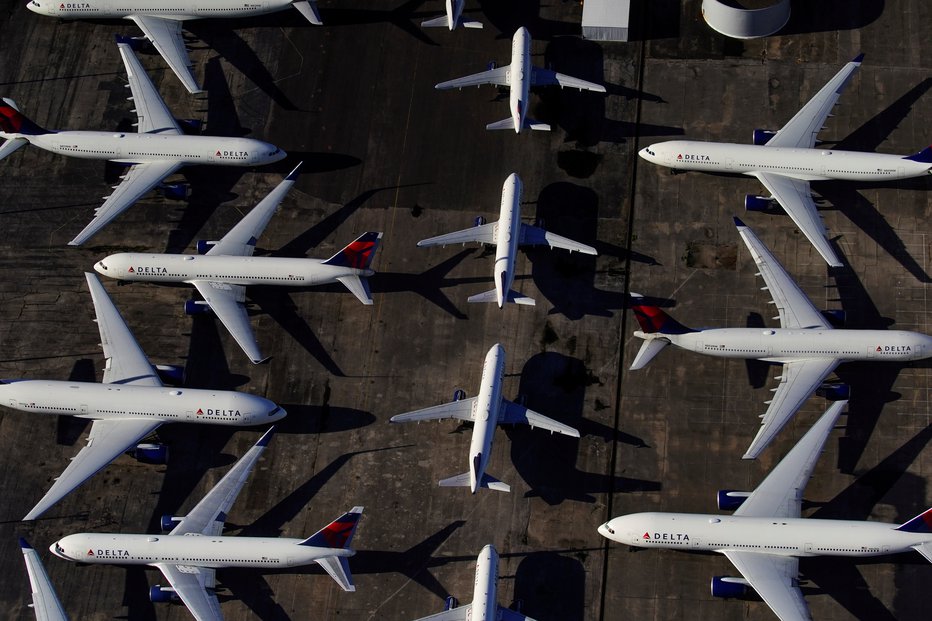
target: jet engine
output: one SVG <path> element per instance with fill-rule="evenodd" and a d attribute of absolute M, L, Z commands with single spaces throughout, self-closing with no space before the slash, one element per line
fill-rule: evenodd
<path fill-rule="evenodd" d="M 167 532 L 173 530 L 176 525 L 182 521 L 183 517 L 178 517 L 165 514 L 161 516 L 160 522 L 162 531 Z"/>
<path fill-rule="evenodd" d="M 817 395 L 831 401 L 835 401 L 848 400 L 850 397 L 850 386 L 844 383 L 836 382 L 823 382 L 820 387 L 815 391 Z"/>
<path fill-rule="evenodd" d="M 485 217 L 481 216 L 477 216 L 474 221 L 474 226 L 478 227 L 484 225 L 487 221 Z"/>
<path fill-rule="evenodd" d="M 164 384 L 175 386 L 181 386 L 184 384 L 186 375 L 186 370 L 184 366 L 174 365 L 155 365 L 155 368 L 161 380 Z"/>
<path fill-rule="evenodd" d="M 458 389 L 454 391 L 453 396 L 453 401 L 458 401 L 462 400 L 466 398 L 466 394 L 464 390 L 460 389 Z"/>
<path fill-rule="evenodd" d="M 839 309 L 834 309 L 830 310 L 822 310 L 821 313 L 829 322 L 832 327 L 837 328 L 843 328 L 846 323 L 846 311 Z"/>
<path fill-rule="evenodd" d="M 746 499 L 752 493 L 738 490 L 719 490 L 717 493 L 717 505 L 720 510 L 733 511 L 740 507 Z"/>
<path fill-rule="evenodd" d="M 163 183 L 158 186 L 159 192 L 166 198 L 173 200 L 187 200 L 189 187 L 186 183 Z"/>
<path fill-rule="evenodd" d="M 752 138 L 753 145 L 762 146 L 766 144 L 776 135 L 776 131 L 764 129 L 754 129 Z"/>
<path fill-rule="evenodd" d="M 144 37 L 134 37 L 122 35 L 116 35 L 116 42 L 129 45 L 134 52 L 143 52 L 147 50 L 149 45 L 148 40 Z"/>
<path fill-rule="evenodd" d="M 711 593 L 713 597 L 722 598 L 740 598 L 749 595 L 749 584 L 746 579 L 724 576 L 712 577 L 711 584 Z"/>
<path fill-rule="evenodd" d="M 184 304 L 184 313 L 190 316 L 204 314 L 210 312 L 210 306 L 205 301 L 193 300 L 186 300 Z"/>
<path fill-rule="evenodd" d="M 457 598 L 451 595 L 445 598 L 445 602 L 444 611 L 448 611 L 457 608 L 459 605 Z"/>
<path fill-rule="evenodd" d="M 198 254 L 204 255 L 212 249 L 216 245 L 217 241 L 197 240 L 196 247 Z"/>
<path fill-rule="evenodd" d="M 159 585 L 155 585 L 149 588 L 149 600 L 154 603 L 168 603 L 181 601 L 173 588 L 169 587 L 163 587 Z"/>
<path fill-rule="evenodd" d="M 168 460 L 168 446 L 156 443 L 140 443 L 132 451 L 132 456 L 140 462 L 149 464 L 162 465 L 166 464 Z"/>
<path fill-rule="evenodd" d="M 203 127 L 203 121 L 198 119 L 176 119 L 184 134 L 187 135 L 200 135 Z"/>
<path fill-rule="evenodd" d="M 773 210 L 776 201 L 771 197 L 766 197 L 754 195 L 746 195 L 744 203 L 745 209 L 748 211 L 764 212 Z"/>

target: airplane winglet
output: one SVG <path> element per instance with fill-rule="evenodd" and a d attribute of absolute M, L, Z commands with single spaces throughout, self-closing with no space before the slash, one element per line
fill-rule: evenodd
<path fill-rule="evenodd" d="M 866 55 L 863 52 L 850 61 L 856 63 L 861 63 Z"/>
<path fill-rule="evenodd" d="M 33 549 L 32 547 L 25 538 L 21 537 L 20 536 L 19 541 L 20 547 L 25 550 Z"/>
<path fill-rule="evenodd" d="M 255 446 L 259 447 L 263 447 L 267 446 L 270 441 L 275 429 L 275 424 L 266 431 L 256 444 Z"/>
<path fill-rule="evenodd" d="M 293 181 L 297 179 L 300 169 L 303 164 L 303 160 L 296 165 L 296 167 L 286 176 L 285 181 Z"/>
<path fill-rule="evenodd" d="M 733 220 L 734 224 L 738 227 L 747 227 L 747 225 L 739 218 L 735 216 L 733 216 Z"/>

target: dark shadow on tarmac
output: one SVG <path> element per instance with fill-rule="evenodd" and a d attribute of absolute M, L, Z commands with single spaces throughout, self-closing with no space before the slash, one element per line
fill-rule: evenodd
<path fill-rule="evenodd" d="M 560 36 L 578 36 L 581 31 L 579 23 L 563 22 L 541 18 L 540 13 L 541 4 L 540 0 L 512 0 L 504 3 L 497 0 L 478 0 L 482 15 L 477 15 L 473 18 L 484 22 L 487 28 L 492 27 L 501 33 L 497 38 L 506 39 L 511 39 L 516 31 L 522 26 L 528 29 L 533 39 L 546 41 Z M 503 50 L 502 55 L 507 52 Z"/>
<path fill-rule="evenodd" d="M 804 0 L 793 1 L 790 18 L 787 24 L 778 34 L 782 36 L 821 32 L 831 32 L 845 30 L 856 30 L 864 27 L 877 20 L 884 11 L 885 0 L 824 0 L 815 3 Z"/>
<path fill-rule="evenodd" d="M 585 617 L 585 596 L 586 574 L 580 558 L 575 558 L 553 552 L 534 552 L 527 555 L 519 564 L 514 576 L 514 603 L 521 602 L 521 613 L 536 619 L 558 619 L 564 621 L 582 621 Z M 581 552 L 577 555 L 584 558 L 588 553 Z M 505 580 L 510 577 L 502 576 Z"/>

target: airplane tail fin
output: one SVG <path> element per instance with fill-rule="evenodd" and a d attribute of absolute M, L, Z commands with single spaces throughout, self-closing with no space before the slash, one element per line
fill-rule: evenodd
<path fill-rule="evenodd" d="M 23 115 L 14 101 L 3 97 L 0 101 L 0 131 L 10 134 L 37 135 L 47 134 L 51 132 L 41 127 Z"/>
<path fill-rule="evenodd" d="M 902 158 L 922 163 L 932 163 L 932 146 L 930 146 L 912 155 Z"/>
<path fill-rule="evenodd" d="M 461 474 L 446 478 L 439 481 L 439 486 L 444 487 L 470 487 L 470 472 L 466 472 Z M 510 486 L 484 472 L 479 487 L 497 491 L 510 492 Z"/>
<path fill-rule="evenodd" d="M 466 299 L 468 303 L 497 303 L 497 291 L 494 289 L 482 293 L 473 295 Z M 532 306 L 536 304 L 535 300 L 519 293 L 513 290 L 509 290 L 505 300 L 506 303 L 515 303 L 521 305 L 530 305 Z"/>
<path fill-rule="evenodd" d="M 369 269 L 382 236 L 382 232 L 366 232 L 355 240 L 346 246 L 330 258 L 323 262 L 323 264 L 361 269 Z"/>
<path fill-rule="evenodd" d="M 895 529 L 895 530 L 914 533 L 932 533 L 932 508 L 930 508 L 925 511 Z"/>
<path fill-rule="evenodd" d="M 643 304 L 637 302 L 644 297 L 639 294 L 631 293 L 633 300 L 631 307 L 640 326 L 643 332 L 650 334 L 656 333 L 667 334 L 683 334 L 695 331 L 681 324 L 671 317 L 660 308 L 656 306 Z"/>
<path fill-rule="evenodd" d="M 356 506 L 326 526 L 310 537 L 298 544 L 303 546 L 329 548 L 344 549 L 349 547 L 363 510 L 363 506 Z"/>

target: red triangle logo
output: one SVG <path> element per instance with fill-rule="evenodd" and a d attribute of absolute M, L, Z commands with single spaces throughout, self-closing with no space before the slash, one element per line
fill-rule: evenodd
<path fill-rule="evenodd" d="M 218 157 L 222 156 L 221 155 L 221 151 L 219 150 L 218 149 L 215 155 Z"/>
<path fill-rule="evenodd" d="M 134 269 L 133 267 L 129 267 L 129 273 L 134 273 Z"/>
<path fill-rule="evenodd" d="M 643 536 L 643 539 L 650 539 L 650 537 L 649 533 L 645 532 Z"/>
<path fill-rule="evenodd" d="M 882 350 L 881 346 L 877 346 L 876 350 L 877 352 L 881 352 Z"/>
<path fill-rule="evenodd" d="M 683 158 L 682 154 L 678 154 L 677 158 L 678 160 L 682 160 Z"/>
<path fill-rule="evenodd" d="M 89 549 L 87 553 L 88 556 L 95 556 L 93 550 Z"/>
<path fill-rule="evenodd" d="M 199 408 L 196 413 L 196 415 L 203 415 L 203 410 L 200 408 Z"/>

